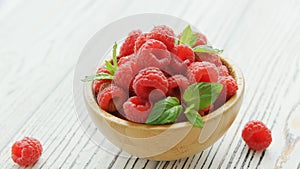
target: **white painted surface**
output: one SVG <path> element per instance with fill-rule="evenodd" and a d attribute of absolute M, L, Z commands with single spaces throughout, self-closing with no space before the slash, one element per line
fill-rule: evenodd
<path fill-rule="evenodd" d="M 61 0 L 44 1 L 32 0 L 22 1 L 18 0 L 14 1 L 2 0 L 0 4 L 0 109 L 0 168 L 18 168 L 10 158 L 10 149 L 13 142 L 26 136 L 34 136 L 43 142 L 44 152 L 41 158 L 32 168 L 40 168 L 159 168 L 300 168 L 299 156 L 300 152 L 300 118 L 299 114 L 300 96 L 300 75 L 299 71 L 300 63 L 300 5 L 299 1 L 291 0 L 283 1 L 277 0 L 253 1 L 225 0 L 203 1 L 205 0 L 177 1 L 170 0 L 160 1 L 133 0 L 129 1 Z M 206 34 L 210 42 L 225 50 L 225 54 L 237 62 L 244 73 L 246 80 L 246 93 L 242 108 L 237 118 L 225 136 L 208 149 L 192 157 L 175 161 L 165 162 L 149 161 L 132 157 L 124 152 L 116 156 L 98 147 L 85 135 L 78 122 L 74 110 L 72 90 L 73 71 L 79 55 L 85 44 L 93 34 L 107 24 L 122 17 L 143 12 L 150 12 L 163 13 L 177 16 L 191 23 Z M 273 141 L 270 147 L 264 152 L 255 152 L 249 150 L 241 138 L 241 131 L 245 123 L 253 119 L 262 120 L 272 129 Z"/>

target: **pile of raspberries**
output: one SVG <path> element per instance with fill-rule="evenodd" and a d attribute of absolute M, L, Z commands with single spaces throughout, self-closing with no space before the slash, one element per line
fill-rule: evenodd
<path fill-rule="evenodd" d="M 192 48 L 199 45 L 207 45 L 207 39 L 203 34 L 199 33 L 195 45 L 190 46 L 177 42 L 181 35 L 176 35 L 172 29 L 165 25 L 155 26 L 150 32 L 144 33 L 140 30 L 135 30 L 129 33 L 127 37 L 121 46 L 117 59 L 118 68 L 114 75 L 113 81 L 109 79 L 99 80 L 94 80 L 93 85 L 93 90 L 100 108 L 112 114 L 137 123 L 145 123 L 151 111 L 154 104 L 158 101 L 168 96 L 176 97 L 180 100 L 182 105 L 185 105 L 182 96 L 186 88 L 193 83 L 202 82 L 216 82 L 222 84 L 223 88 L 217 100 L 210 106 L 202 110 L 198 110 L 200 115 L 204 116 L 211 112 L 223 104 L 236 93 L 238 87 L 235 80 L 230 74 L 226 66 L 222 64 L 220 57 L 216 54 L 212 53 L 195 53 Z M 97 70 L 97 73 L 111 73 L 106 69 L 102 67 Z M 187 119 L 177 119 L 183 121 Z"/>

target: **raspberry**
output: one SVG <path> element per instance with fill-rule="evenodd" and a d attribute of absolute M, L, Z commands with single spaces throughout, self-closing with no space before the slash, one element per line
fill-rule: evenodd
<path fill-rule="evenodd" d="M 170 35 L 163 34 L 156 32 L 152 32 L 148 34 L 147 35 L 147 39 L 154 39 L 162 42 L 166 45 L 168 50 L 171 51 L 173 50 L 175 42 L 175 40 L 173 36 L 168 36 Z"/>
<path fill-rule="evenodd" d="M 263 122 L 259 121 L 249 121 L 245 126 L 242 132 L 242 137 L 243 139 L 249 147 L 251 149 L 259 151 L 265 149 L 271 144 L 272 140 L 271 132 Z"/>
<path fill-rule="evenodd" d="M 134 48 L 136 39 L 142 34 L 142 31 L 140 30 L 135 30 L 131 32 L 130 32 L 121 47 L 120 50 L 119 56 L 121 57 L 129 55 L 133 53 L 134 53 Z"/>
<path fill-rule="evenodd" d="M 21 140 L 14 143 L 12 147 L 12 160 L 16 163 L 21 166 L 25 166 L 32 165 L 38 160 L 41 155 L 43 150 L 42 147 L 41 143 L 36 139 L 35 138 L 25 137 L 25 138 Z"/>
<path fill-rule="evenodd" d="M 117 72 L 116 70 L 114 77 L 115 75 L 113 82 L 118 86 L 126 90 L 130 89 L 132 85 L 132 82 L 136 73 L 136 67 L 135 62 L 131 61 L 129 61 L 119 66 Z"/>
<path fill-rule="evenodd" d="M 223 86 L 223 88 L 220 95 L 224 94 L 225 96 L 226 94 L 226 100 L 227 100 L 235 94 L 238 88 L 238 86 L 235 80 L 232 76 L 221 76 L 218 81 L 218 83 L 222 84 Z"/>
<path fill-rule="evenodd" d="M 196 42 L 192 47 L 195 47 L 201 45 L 206 45 L 207 43 L 207 39 L 205 35 L 201 33 L 197 32 L 192 32 L 195 33 L 193 34 L 198 33 L 197 41 Z M 179 40 L 181 38 L 181 34 L 180 33 L 177 37 Z"/>
<path fill-rule="evenodd" d="M 111 80 L 107 79 L 102 79 L 104 80 L 94 80 L 93 83 L 93 90 L 96 95 L 100 92 L 99 91 L 102 87 L 103 86 L 111 83 Z M 107 69 L 103 68 L 99 68 L 97 71 L 97 73 L 106 73 L 110 74 L 110 73 Z"/>
<path fill-rule="evenodd" d="M 196 53 L 196 55 L 195 60 L 199 62 L 204 61 L 209 62 L 214 64 L 218 67 L 222 65 L 222 63 L 219 56 L 217 54 L 211 53 Z"/>
<path fill-rule="evenodd" d="M 176 74 L 180 74 L 185 75 L 188 67 L 187 65 L 191 65 L 190 64 L 189 60 L 181 61 L 176 55 L 172 54 L 171 61 L 168 67 L 166 67 L 166 69 L 168 72 L 168 73 L 173 75 Z"/>
<path fill-rule="evenodd" d="M 147 33 L 144 33 L 142 34 L 136 39 L 134 48 L 134 52 L 137 53 L 140 48 L 147 40 Z"/>
<path fill-rule="evenodd" d="M 171 57 L 170 52 L 167 50 L 165 45 L 161 42 L 157 40 L 151 39 L 144 43 L 139 52 L 137 55 L 137 62 L 138 66 L 142 68 L 149 67 L 157 67 L 161 69 L 163 69 L 170 63 Z"/>
<path fill-rule="evenodd" d="M 201 45 L 206 45 L 207 43 L 207 39 L 205 35 L 199 32 L 197 32 L 198 34 L 197 40 L 194 46 L 193 47 Z"/>
<path fill-rule="evenodd" d="M 126 92 L 125 94 L 124 90 L 119 87 L 114 85 L 110 85 L 100 92 L 97 97 L 97 101 L 100 108 L 108 112 L 113 112 L 117 111 L 121 108 L 122 108 L 123 103 L 126 101 L 127 97 Z"/>
<path fill-rule="evenodd" d="M 195 56 L 193 51 L 192 48 L 189 47 L 189 46 L 181 44 L 181 45 L 176 46 L 175 53 L 181 61 L 189 60 L 189 64 L 190 63 L 194 62 Z"/>
<path fill-rule="evenodd" d="M 175 35 L 174 31 L 169 27 L 165 25 L 157 25 L 159 26 L 154 26 L 154 27 L 151 32 L 155 32 L 158 33 L 172 37 L 176 36 Z"/>
<path fill-rule="evenodd" d="M 120 66 L 125 63 L 131 60 L 132 57 L 133 59 L 133 55 L 127 55 L 129 56 L 124 56 L 120 58 L 119 58 L 118 62 L 118 66 Z"/>
<path fill-rule="evenodd" d="M 168 78 L 168 85 L 169 83 L 168 91 L 167 95 L 179 98 L 180 100 L 186 88 L 190 85 L 188 79 L 182 75 L 178 74 Z"/>
<path fill-rule="evenodd" d="M 224 65 L 220 65 L 222 66 L 218 67 L 219 72 L 219 76 L 229 76 L 229 73 L 227 67 Z"/>
<path fill-rule="evenodd" d="M 208 114 L 214 109 L 214 105 L 210 105 L 210 106 L 203 109 L 204 110 L 199 110 L 198 113 L 202 116 L 204 116 Z"/>
<path fill-rule="evenodd" d="M 145 123 L 151 111 L 152 107 L 152 105 L 147 101 L 137 96 L 132 96 L 134 97 L 130 97 L 123 105 L 124 112 L 127 119 L 134 122 L 141 123 Z"/>
<path fill-rule="evenodd" d="M 133 88 L 136 94 L 142 98 L 145 99 L 149 96 L 151 92 L 156 89 L 163 94 L 166 94 L 168 90 L 168 81 L 166 77 L 164 75 L 162 71 L 155 67 L 147 67 L 149 68 L 142 69 L 135 78 L 133 82 Z"/>
<path fill-rule="evenodd" d="M 166 34 L 163 34 L 157 30 L 153 30 L 152 32 L 148 33 L 141 34 L 136 40 L 135 45 L 135 53 L 139 52 L 138 51 L 145 42 L 151 39 L 154 39 L 160 41 L 165 44 L 168 50 L 171 51 L 173 50 L 175 42 L 174 36 L 170 36 Z"/>
<path fill-rule="evenodd" d="M 228 76 L 220 76 L 218 82 L 219 83 L 223 85 L 222 91 L 221 92 L 218 97 L 214 103 L 215 108 L 217 108 L 221 106 L 231 97 L 235 94 L 238 88 L 236 81 L 230 75 Z"/>
<path fill-rule="evenodd" d="M 187 72 L 187 76 L 191 83 L 200 82 L 217 82 L 218 78 L 218 72 L 217 68 L 214 64 L 207 62 L 193 62 L 188 68 Z"/>

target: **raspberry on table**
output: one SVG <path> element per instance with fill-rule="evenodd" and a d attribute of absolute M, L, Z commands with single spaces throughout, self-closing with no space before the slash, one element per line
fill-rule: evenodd
<path fill-rule="evenodd" d="M 16 163 L 21 166 L 25 166 L 32 165 L 38 160 L 42 153 L 43 149 L 41 144 L 37 139 L 29 137 L 25 137 L 25 138 L 21 140 L 14 143 L 12 147 L 12 160 Z"/>
<path fill-rule="evenodd" d="M 157 40 L 151 39 L 144 43 L 140 49 L 140 50 L 136 56 L 137 65 L 141 68 L 150 67 L 157 67 L 161 69 L 163 69 L 170 63 L 171 57 L 170 53 L 167 49 L 165 45 L 161 42 Z"/>
<path fill-rule="evenodd" d="M 243 139 L 249 147 L 251 149 L 259 151 L 262 150 L 266 149 L 271 143 L 272 141 L 272 137 L 271 132 L 263 122 L 259 121 L 249 121 L 245 126 L 242 132 L 242 137 Z"/>
<path fill-rule="evenodd" d="M 172 76 L 168 78 L 168 83 L 169 85 L 167 95 L 170 96 L 176 97 L 181 100 L 181 96 L 182 96 L 185 90 L 190 84 L 188 80 L 185 76 L 178 74 L 173 76 Z"/>
<path fill-rule="evenodd" d="M 100 92 L 99 91 L 102 87 L 103 86 L 108 86 L 106 85 L 111 83 L 111 80 L 109 79 L 103 79 L 101 80 L 94 80 L 93 83 L 93 91 L 96 95 Z M 107 69 L 103 68 L 99 68 L 97 71 L 97 73 L 106 73 L 110 74 L 110 73 Z"/>
<path fill-rule="evenodd" d="M 127 56 L 134 53 L 134 48 L 136 39 L 142 34 L 142 31 L 140 30 L 135 30 L 129 33 L 127 38 L 125 40 L 120 49 L 119 57 L 120 55 L 120 57 Z"/>
<path fill-rule="evenodd" d="M 209 62 L 193 62 L 188 68 L 187 72 L 187 76 L 191 83 L 200 82 L 217 82 L 218 80 L 218 72 L 217 67 L 213 64 Z"/>
<path fill-rule="evenodd" d="M 174 31 L 169 27 L 165 25 L 156 25 L 158 26 L 154 26 L 154 28 L 150 31 L 153 32 L 154 32 L 166 35 L 172 37 L 176 36 L 175 35 Z"/>
<path fill-rule="evenodd" d="M 151 103 L 148 101 L 137 96 L 132 96 L 134 97 L 130 97 L 123 105 L 123 108 L 126 118 L 131 121 L 139 123 L 145 123 L 151 111 L 152 107 Z"/>
<path fill-rule="evenodd" d="M 163 72 L 157 68 L 155 67 L 149 67 L 141 70 L 134 79 L 133 84 L 133 88 L 138 97 L 139 96 L 144 99 L 148 99 L 149 96 L 152 91 L 157 90 L 161 92 L 162 94 L 166 94 L 168 90 L 168 81 Z"/>
<path fill-rule="evenodd" d="M 120 107 L 121 109 L 123 104 L 127 99 L 127 95 L 123 89 L 119 87 L 114 85 L 111 85 L 100 91 L 97 97 L 97 101 L 100 108 L 108 112 L 114 112 L 120 110 Z"/>
<path fill-rule="evenodd" d="M 195 53 L 195 61 L 200 62 L 204 61 L 209 62 L 214 64 L 218 67 L 222 65 L 221 59 L 220 58 L 217 54 L 211 53 Z"/>

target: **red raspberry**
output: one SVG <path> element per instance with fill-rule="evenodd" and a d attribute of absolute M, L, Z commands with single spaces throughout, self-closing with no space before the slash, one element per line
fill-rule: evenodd
<path fill-rule="evenodd" d="M 194 62 L 195 56 L 193 51 L 189 46 L 185 45 L 179 45 L 175 47 L 173 51 L 174 55 L 172 55 L 172 59 L 171 60 L 170 65 L 174 73 L 186 74 L 185 73 L 186 71 L 188 66 L 193 62 Z"/>
<path fill-rule="evenodd" d="M 199 62 L 204 61 L 209 62 L 214 64 L 218 67 L 222 65 L 222 63 L 219 56 L 217 54 L 211 53 L 196 53 L 196 55 L 195 60 Z"/>
<path fill-rule="evenodd" d="M 229 73 L 227 67 L 224 65 L 220 65 L 222 66 L 218 67 L 219 72 L 219 76 L 229 76 Z"/>
<path fill-rule="evenodd" d="M 188 68 L 187 72 L 187 76 L 191 83 L 200 82 L 217 82 L 218 78 L 218 72 L 217 68 L 214 64 L 207 62 L 193 62 Z"/>
<path fill-rule="evenodd" d="M 157 25 L 159 26 L 154 26 L 154 27 L 151 32 L 155 32 L 158 33 L 172 37 L 176 36 L 175 35 L 174 31 L 169 27 L 165 25 Z"/>
<path fill-rule="evenodd" d="M 136 40 L 134 48 L 134 52 L 137 53 L 138 53 L 139 50 L 144 43 L 148 40 L 147 37 L 147 33 L 144 33 L 140 35 Z"/>
<path fill-rule="evenodd" d="M 127 55 L 129 56 L 124 56 L 120 58 L 119 58 L 118 62 L 118 66 L 120 66 L 125 63 L 131 60 L 131 57 L 132 59 L 134 55 Z"/>
<path fill-rule="evenodd" d="M 97 101 L 100 108 L 108 112 L 113 112 L 117 111 L 121 108 L 122 108 L 123 103 L 127 100 L 127 95 L 124 91 L 124 90 L 119 87 L 114 85 L 110 85 L 100 92 L 97 97 Z"/>
<path fill-rule="evenodd" d="M 134 122 L 141 123 L 145 123 L 151 111 L 152 107 L 152 106 L 149 101 L 143 99 L 137 96 L 132 96 L 134 97 L 130 97 L 123 105 L 124 112 L 127 119 Z"/>
<path fill-rule="evenodd" d="M 138 69 L 135 62 L 132 60 L 129 61 L 119 66 L 117 71 L 115 73 L 113 82 L 118 86 L 126 90 L 131 89 L 132 87 L 132 82 L 138 70 L 136 69 Z"/>
<path fill-rule="evenodd" d="M 119 56 L 121 57 L 129 55 L 133 53 L 134 53 L 134 48 L 136 39 L 142 34 L 142 31 L 140 30 L 135 30 L 129 33 L 127 38 L 125 40 L 120 49 L 120 53 Z"/>
<path fill-rule="evenodd" d="M 179 98 L 180 100 L 185 90 L 190 84 L 188 80 L 185 76 L 178 74 L 168 78 L 168 85 L 169 83 L 168 91 L 167 95 Z"/>
<path fill-rule="evenodd" d="M 195 47 L 201 45 L 206 45 L 207 43 L 207 39 L 205 35 L 201 33 L 197 32 L 192 32 L 195 33 L 193 34 L 198 33 L 197 41 L 196 42 L 192 47 Z M 181 34 L 180 33 L 177 37 L 179 40 L 181 38 Z"/>
<path fill-rule="evenodd" d="M 107 79 L 102 79 L 104 80 L 94 80 L 93 83 L 93 90 L 96 95 L 100 92 L 98 91 L 102 88 L 102 84 L 103 86 L 111 83 L 111 80 Z M 106 73 L 110 74 L 110 73 L 107 69 L 103 68 L 99 68 L 97 71 L 97 73 Z"/>
<path fill-rule="evenodd" d="M 204 116 L 208 114 L 214 109 L 214 105 L 210 105 L 209 107 L 202 109 L 204 110 L 199 110 L 198 113 L 202 116 Z"/>
<path fill-rule="evenodd" d="M 245 126 L 242 132 L 242 137 L 243 139 L 249 147 L 251 149 L 259 151 L 265 149 L 271 144 L 272 140 L 271 132 L 263 122 L 259 121 L 249 121 Z"/>
<path fill-rule="evenodd" d="M 193 47 L 201 45 L 206 45 L 207 43 L 207 39 L 205 35 L 199 32 L 197 32 L 198 34 L 197 40 L 194 46 Z"/>
<path fill-rule="evenodd" d="M 164 75 L 162 71 L 155 67 L 147 67 L 149 68 L 142 69 L 135 78 L 133 82 L 133 88 L 136 94 L 142 98 L 147 99 L 151 92 L 153 92 L 155 89 L 164 94 L 166 94 L 168 90 L 168 81 L 166 77 Z"/>
<path fill-rule="evenodd" d="M 171 60 L 169 65 L 165 68 L 168 73 L 172 75 L 179 74 L 186 75 L 186 72 L 188 67 L 189 66 L 186 66 L 191 64 L 189 60 L 187 60 L 181 61 L 178 57 L 177 55 L 171 53 Z"/>
<path fill-rule="evenodd" d="M 147 39 L 154 39 L 162 42 L 166 45 L 168 50 L 171 51 L 173 50 L 175 44 L 175 40 L 173 36 L 170 36 L 163 34 L 155 32 L 150 32 L 152 33 L 147 34 Z"/>
<path fill-rule="evenodd" d="M 238 88 L 238 86 L 235 80 L 232 76 L 221 76 L 218 81 L 218 83 L 222 84 L 223 86 L 223 88 L 220 95 L 226 95 L 226 100 L 227 100 L 233 96 L 236 92 Z"/>
<path fill-rule="evenodd" d="M 190 63 L 194 62 L 195 58 L 194 52 L 193 52 L 192 48 L 189 47 L 189 46 L 181 44 L 181 45 L 176 46 L 175 53 L 181 61 L 189 60 L 189 64 Z"/>
<path fill-rule="evenodd" d="M 21 140 L 14 143 L 12 147 L 12 160 L 16 163 L 21 166 L 25 166 L 32 165 L 38 160 L 41 155 L 43 150 L 42 147 L 41 143 L 36 139 L 35 138 L 25 137 L 25 138 Z"/>
<path fill-rule="evenodd" d="M 174 36 L 170 36 L 167 34 L 164 34 L 160 32 L 156 29 L 149 33 L 141 34 L 137 39 L 135 43 L 135 52 L 137 53 L 138 51 L 144 43 L 150 39 L 154 39 L 160 41 L 165 44 L 168 50 L 171 51 L 173 50 L 175 42 Z M 165 33 L 165 31 L 163 32 Z"/>
<path fill-rule="evenodd" d="M 144 43 L 136 57 L 137 59 L 137 63 L 140 68 L 151 67 L 157 67 L 161 69 L 163 69 L 170 63 L 171 57 L 170 52 L 167 50 L 165 45 L 161 42 L 157 40 L 151 39 Z"/>

